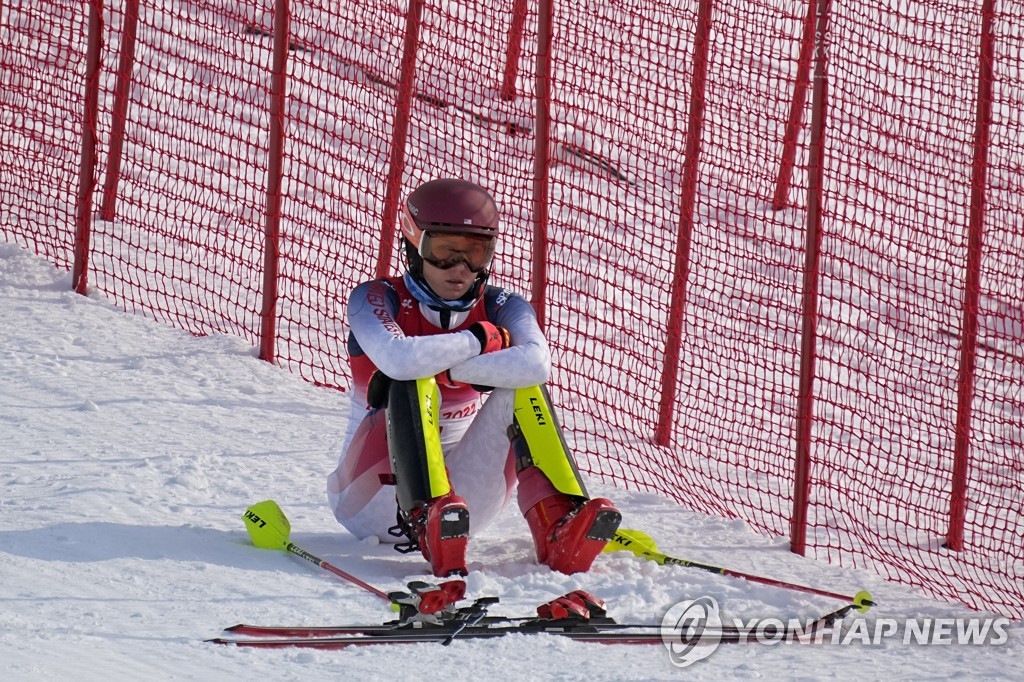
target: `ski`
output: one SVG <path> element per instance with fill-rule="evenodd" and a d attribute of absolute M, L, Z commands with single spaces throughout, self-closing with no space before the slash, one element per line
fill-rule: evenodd
<path fill-rule="evenodd" d="M 261 626 L 241 624 L 226 629 L 234 635 L 254 635 L 257 639 L 217 638 L 206 641 L 211 643 L 244 647 L 267 648 L 299 647 L 330 650 L 350 647 L 380 644 L 437 643 L 448 645 L 455 639 L 482 639 L 513 635 L 548 635 L 591 643 L 639 645 L 669 643 L 659 625 L 618 623 L 608 617 L 543 619 L 539 618 L 505 618 L 485 615 L 485 609 L 461 609 L 457 619 L 439 624 L 421 622 L 403 624 L 395 622 L 378 625 L 306 626 Z M 719 628 L 707 628 L 677 633 L 680 644 L 695 645 L 703 642 L 738 643 L 753 641 L 751 633 L 737 627 L 725 625 Z M 780 641 L 806 642 L 817 632 L 847 615 L 857 605 L 852 604 L 820 617 L 801 628 L 786 627 L 784 631 L 773 635 Z"/>
<path fill-rule="evenodd" d="M 318 637 L 351 634 L 385 634 L 405 630 L 444 632 L 461 631 L 471 625 L 477 628 L 515 625 L 525 628 L 535 627 L 539 624 L 552 627 L 569 627 L 584 624 L 596 627 L 624 628 L 607 615 L 604 601 L 579 589 L 538 607 L 536 616 L 512 617 L 491 615 L 486 610 L 500 600 L 496 597 L 477 598 L 470 606 L 457 608 L 454 599 L 443 608 L 424 612 L 422 603 L 424 595 L 429 598 L 437 592 L 437 586 L 417 581 L 409 583 L 410 592 L 391 592 L 392 603 L 399 611 L 399 619 L 378 625 L 276 626 L 239 624 L 228 627 L 224 631 L 237 635 L 277 637 Z"/>
<path fill-rule="evenodd" d="M 468 640 L 494 638 L 512 634 L 552 634 L 580 641 L 597 642 L 609 644 L 654 644 L 663 642 L 659 632 L 646 632 L 627 634 L 616 632 L 581 632 L 574 630 L 544 630 L 530 631 L 517 628 L 483 628 L 463 631 L 456 636 L 445 633 L 426 631 L 399 632 L 331 637 L 313 637 L 254 639 L 247 640 L 218 638 L 206 640 L 211 643 L 256 648 L 284 648 L 289 647 L 328 650 L 342 649 L 354 646 L 393 644 L 433 643 L 448 644 L 455 639 Z"/>
<path fill-rule="evenodd" d="M 266 626 L 247 624 L 239 624 L 227 627 L 224 631 L 236 635 L 263 637 L 280 637 L 303 638 L 326 637 L 337 635 L 363 634 L 368 635 L 409 632 L 445 633 L 456 629 L 459 624 L 403 624 L 398 621 L 391 621 L 378 625 L 274 626 Z M 525 632 L 537 629 L 575 629 L 588 627 L 600 630 L 616 630 L 634 628 L 654 628 L 658 625 L 641 625 L 621 624 L 608 617 L 592 617 L 588 620 L 566 619 L 541 620 L 536 617 L 513 618 L 500 616 L 484 616 L 471 630 L 499 630 L 507 628 L 520 629 Z"/>
<path fill-rule="evenodd" d="M 527 629 L 536 623 L 554 627 L 569 627 L 584 623 L 594 626 L 607 626 L 622 627 L 607 615 L 604 601 L 583 590 L 576 590 L 537 607 L 537 616 L 521 617 L 491 616 L 486 609 L 500 601 L 497 597 L 478 597 L 471 605 L 459 608 L 455 605 L 464 593 L 464 582 L 452 581 L 436 585 L 420 581 L 408 582 L 409 592 L 389 592 L 393 606 L 399 613 L 399 618 L 379 625 L 291 626 L 263 626 L 242 623 L 227 627 L 225 631 L 235 635 L 281 637 L 319 637 L 350 634 L 385 634 L 405 630 L 430 631 L 440 633 L 461 631 L 470 625 L 477 627 L 517 624 Z"/>

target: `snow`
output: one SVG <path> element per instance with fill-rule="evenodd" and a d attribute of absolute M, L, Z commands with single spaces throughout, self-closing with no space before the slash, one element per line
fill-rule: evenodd
<path fill-rule="evenodd" d="M 379 646 L 329 652 L 237 649 L 203 642 L 233 623 L 285 624 L 374 623 L 394 617 L 379 597 L 287 553 L 253 547 L 240 518 L 249 505 L 274 498 L 288 516 L 294 544 L 382 590 L 399 589 L 409 580 L 430 578 L 420 557 L 395 553 L 388 545 L 358 542 L 334 522 L 323 491 L 346 426 L 346 396 L 258 360 L 246 342 L 230 336 L 198 337 L 122 311 L 96 293 L 84 298 L 70 291 L 70 276 L 14 245 L 0 245 L 0 355 L 3 365 L 0 395 L 0 604 L 0 680 L 439 679 L 675 680 L 689 674 L 725 679 L 776 678 L 920 679 L 924 678 L 1021 679 L 1024 623 L 1007 624 L 1005 644 L 904 644 L 900 636 L 882 637 L 878 643 L 841 643 L 724 645 L 688 669 L 674 667 L 664 646 L 605 646 L 526 636 L 438 645 Z M 831 599 L 638 559 L 623 551 L 602 555 L 587 575 L 563 576 L 533 563 L 530 536 L 513 502 L 493 528 L 470 542 L 469 596 L 499 595 L 496 614 L 523 615 L 556 596 L 581 587 L 606 600 L 617 620 L 657 624 L 674 604 L 706 595 L 718 601 L 724 619 L 811 617 L 840 606 Z M 593 491 L 614 498 L 624 510 L 624 527 L 647 530 L 667 554 L 845 594 L 868 589 L 879 606 L 844 622 L 845 633 L 871 630 L 882 619 L 931 619 L 980 617 L 962 606 L 932 601 L 907 587 L 886 583 L 875 574 L 811 561 L 790 553 L 785 539 L 755 535 L 742 522 L 692 514 L 650 494 L 629 493 L 595 485 Z"/>

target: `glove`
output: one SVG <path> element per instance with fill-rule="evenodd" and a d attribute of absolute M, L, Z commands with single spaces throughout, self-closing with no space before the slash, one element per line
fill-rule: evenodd
<path fill-rule="evenodd" d="M 450 374 L 450 370 L 446 370 L 436 375 L 435 378 L 438 386 L 442 388 L 455 389 L 459 389 L 464 387 L 468 384 L 454 380 Z"/>
<path fill-rule="evenodd" d="M 486 321 L 473 323 L 468 329 L 476 336 L 481 346 L 481 354 L 487 353 L 509 348 L 511 345 L 511 339 L 509 333 L 505 328 L 498 326 Z"/>
<path fill-rule="evenodd" d="M 454 380 L 451 376 L 450 370 L 446 370 L 434 376 L 438 386 L 442 388 L 455 389 L 461 389 L 468 386 L 480 393 L 487 393 L 494 390 L 494 387 L 474 384 L 468 384 Z"/>

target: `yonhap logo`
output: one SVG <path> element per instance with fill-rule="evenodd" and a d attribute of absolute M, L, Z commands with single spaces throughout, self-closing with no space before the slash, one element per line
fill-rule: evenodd
<path fill-rule="evenodd" d="M 858 618 L 842 620 L 847 611 L 856 605 L 851 604 L 841 611 L 817 617 L 783 619 L 778 617 L 732 618 L 726 623 L 715 598 L 704 596 L 675 604 L 664 615 L 660 628 L 661 639 L 668 651 L 670 662 L 676 667 L 687 667 L 710 656 L 722 642 L 755 644 L 771 646 L 786 642 L 794 642 L 848 646 L 881 646 L 891 642 L 905 645 L 950 645 L 999 646 L 1006 644 L 1010 637 L 1011 621 L 1006 617 L 934 618 Z"/>
<path fill-rule="evenodd" d="M 716 650 L 721 641 L 722 633 L 722 622 L 717 601 L 712 597 L 703 596 L 694 600 L 677 603 L 669 609 L 662 620 L 661 631 L 662 641 L 668 650 L 671 663 L 678 667 L 686 667 L 706 658 Z"/>

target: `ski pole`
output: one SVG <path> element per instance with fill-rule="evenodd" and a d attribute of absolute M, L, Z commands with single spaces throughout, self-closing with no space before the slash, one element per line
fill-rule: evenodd
<path fill-rule="evenodd" d="M 866 612 L 868 608 L 875 605 L 868 591 L 860 591 L 855 596 L 850 596 L 737 571 L 713 565 L 700 563 L 668 556 L 659 551 L 653 539 L 645 533 L 635 530 L 619 529 L 605 548 L 605 552 L 627 550 L 639 557 L 652 560 L 662 565 L 676 565 L 744 579 L 752 582 L 839 599 L 851 604 L 861 612 Z"/>
<path fill-rule="evenodd" d="M 338 576 L 391 603 L 391 599 L 387 593 L 338 568 L 300 548 L 289 540 L 290 530 L 290 523 L 278 504 L 273 500 L 265 500 L 249 507 L 242 516 L 251 539 L 257 547 L 269 549 L 281 549 L 300 557 Z"/>

